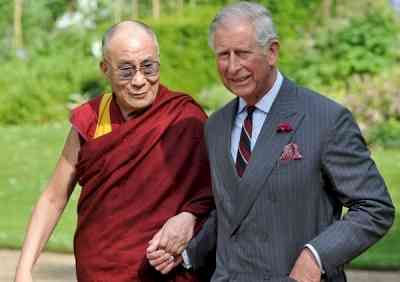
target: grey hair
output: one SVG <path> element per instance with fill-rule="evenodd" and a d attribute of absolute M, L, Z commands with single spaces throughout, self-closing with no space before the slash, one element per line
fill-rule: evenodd
<path fill-rule="evenodd" d="M 130 21 L 126 21 L 118 23 L 110 27 L 104 34 L 102 38 L 102 54 L 103 58 L 104 58 L 110 41 L 114 34 L 120 26 L 121 24 L 130 23 L 138 26 L 138 27 L 143 29 L 147 34 L 151 36 L 156 48 L 157 57 L 159 58 L 160 56 L 159 45 L 157 37 L 153 29 L 144 23 L 139 21 L 132 20 Z"/>
<path fill-rule="evenodd" d="M 237 19 L 243 19 L 247 21 L 253 25 L 255 29 L 256 35 L 256 41 L 259 47 L 264 48 L 269 44 L 272 39 L 279 39 L 273 23 L 271 13 L 263 6 L 259 4 L 250 2 L 243 2 L 245 1 L 232 4 L 227 6 L 222 9 L 215 17 L 211 23 L 209 27 L 208 42 L 210 48 L 214 50 L 214 36 L 215 32 L 219 25 L 223 23 L 228 20 Z"/>

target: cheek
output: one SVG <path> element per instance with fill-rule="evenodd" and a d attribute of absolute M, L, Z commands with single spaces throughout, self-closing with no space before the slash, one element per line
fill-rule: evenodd
<path fill-rule="evenodd" d="M 157 83 L 151 86 L 150 96 L 149 94 L 148 96 L 151 101 L 155 101 L 154 100 L 157 95 L 159 87 L 159 83 Z"/>
<path fill-rule="evenodd" d="M 222 67 L 218 66 L 217 69 L 219 75 L 222 81 L 226 81 L 227 80 L 225 76 L 226 72 L 226 67 Z"/>
<path fill-rule="evenodd" d="M 124 92 L 127 86 L 126 83 L 117 82 L 113 82 L 112 85 L 112 90 L 116 92 Z"/>
<path fill-rule="evenodd" d="M 217 61 L 217 69 L 220 74 L 224 73 L 226 71 L 227 67 L 227 63 L 224 61 Z"/>
<path fill-rule="evenodd" d="M 252 71 L 253 75 L 257 81 L 262 80 L 264 80 L 264 78 L 269 76 L 270 74 L 270 72 L 267 64 L 263 64 L 265 65 L 258 65 L 253 68 L 252 67 Z"/>

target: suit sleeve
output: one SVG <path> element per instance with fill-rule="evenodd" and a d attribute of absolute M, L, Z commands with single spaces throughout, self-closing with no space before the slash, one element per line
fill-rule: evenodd
<path fill-rule="evenodd" d="M 327 228 L 309 243 L 315 248 L 319 255 L 328 277 L 337 267 L 348 262 L 372 245 L 386 233 L 394 221 L 394 208 L 383 179 L 371 157 L 365 142 L 357 125 L 353 119 L 352 115 L 347 109 L 343 109 L 337 114 L 334 124 L 323 150 L 322 157 L 322 172 L 330 180 L 330 186 L 335 197 L 344 206 L 348 208 L 348 212 L 344 215 L 342 219 L 335 222 Z"/>
<path fill-rule="evenodd" d="M 189 257 L 190 263 L 195 270 L 208 266 L 211 260 L 215 260 L 215 253 L 217 238 L 217 221 L 216 210 L 214 210 L 210 213 L 208 218 L 198 233 L 189 243 L 186 249 L 188 257 Z"/>

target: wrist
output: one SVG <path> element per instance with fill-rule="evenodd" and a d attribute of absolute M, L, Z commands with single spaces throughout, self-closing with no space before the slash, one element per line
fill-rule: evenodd
<path fill-rule="evenodd" d="M 311 267 L 310 271 L 311 270 L 317 272 L 321 274 L 322 274 L 322 270 L 319 265 L 318 261 L 310 249 L 306 248 L 304 248 L 304 251 L 310 262 L 309 267 Z"/>

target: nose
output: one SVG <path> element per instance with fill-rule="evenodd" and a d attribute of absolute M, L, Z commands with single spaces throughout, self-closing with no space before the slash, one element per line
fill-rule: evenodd
<path fill-rule="evenodd" d="M 229 75 L 233 75 L 237 73 L 241 66 L 237 56 L 232 52 L 229 57 L 228 64 L 228 69 L 227 67 L 228 73 Z"/>
<path fill-rule="evenodd" d="M 143 87 L 146 83 L 146 79 L 142 72 L 138 71 L 137 71 L 133 77 L 132 76 L 131 84 L 133 87 L 139 89 Z"/>

